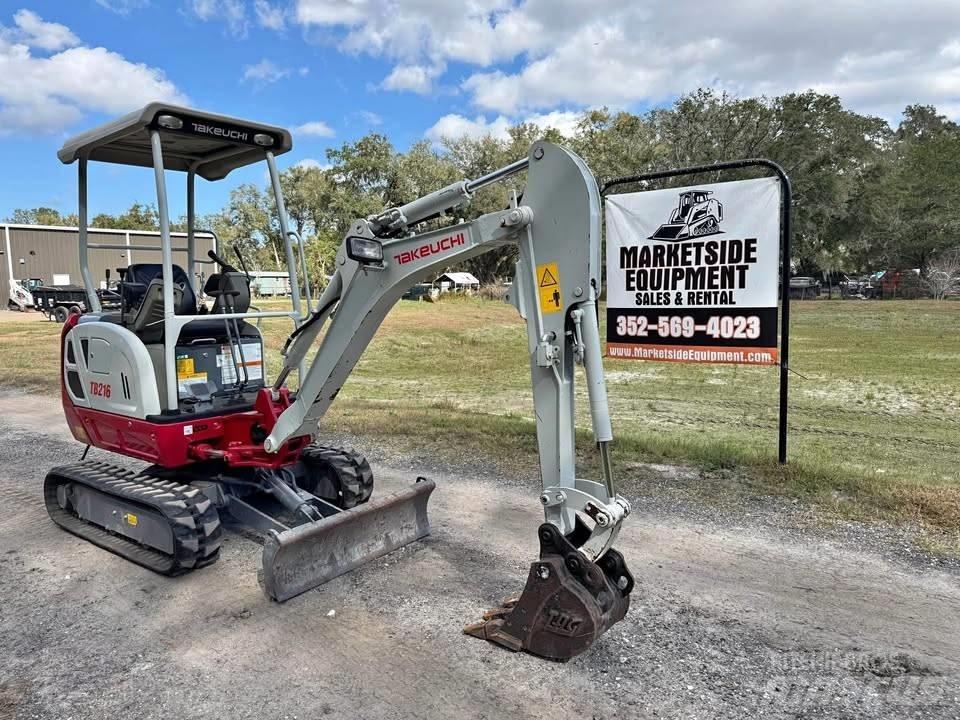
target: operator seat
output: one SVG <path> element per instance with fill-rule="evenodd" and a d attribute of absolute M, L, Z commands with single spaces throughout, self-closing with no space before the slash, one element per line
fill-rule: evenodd
<path fill-rule="evenodd" d="M 163 321 L 164 310 L 162 265 L 158 263 L 140 263 L 128 266 L 122 285 L 122 294 L 125 311 L 122 318 L 122 323 L 138 335 L 145 344 L 162 343 L 164 330 Z M 197 301 L 185 272 L 179 265 L 173 265 L 174 303 L 174 314 L 179 315 L 193 315 L 197 313 Z"/>
<path fill-rule="evenodd" d="M 158 263 L 142 263 L 129 265 L 122 285 L 125 310 L 121 319 L 123 325 L 135 333 L 145 345 L 162 344 L 164 339 L 164 315 L 162 265 Z M 178 343 L 185 343 L 206 338 L 226 341 L 227 331 L 223 320 L 215 319 L 215 315 L 211 315 L 206 319 L 187 323 L 181 330 Z M 174 301 L 174 315 L 198 315 L 196 297 L 185 272 L 179 265 L 173 265 Z M 225 288 L 233 294 L 234 312 L 246 312 L 249 306 L 249 286 L 246 276 L 241 273 L 228 273 L 239 277 L 230 279 Z M 256 332 L 246 321 L 239 321 L 238 326 L 241 336 L 253 336 Z M 213 313 L 226 312 L 222 297 L 218 297 Z M 220 278 L 215 274 L 209 279 Z"/>

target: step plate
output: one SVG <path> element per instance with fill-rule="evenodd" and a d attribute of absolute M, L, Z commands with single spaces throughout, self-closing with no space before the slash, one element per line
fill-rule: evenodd
<path fill-rule="evenodd" d="M 269 533 L 263 548 L 263 570 L 264 590 L 271 599 L 283 602 L 410 543 L 431 534 L 426 505 L 436 485 L 432 480 L 420 479 L 412 486 L 398 493 L 379 498 L 316 522 L 304 524 L 281 533 Z"/>

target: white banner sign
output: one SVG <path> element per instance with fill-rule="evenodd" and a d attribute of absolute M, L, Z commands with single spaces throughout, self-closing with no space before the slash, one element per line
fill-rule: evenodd
<path fill-rule="evenodd" d="M 606 196 L 607 248 L 607 326 L 608 356 L 617 358 L 758 364 L 774 364 L 777 360 L 777 315 L 780 231 L 780 192 L 776 177 Z"/>

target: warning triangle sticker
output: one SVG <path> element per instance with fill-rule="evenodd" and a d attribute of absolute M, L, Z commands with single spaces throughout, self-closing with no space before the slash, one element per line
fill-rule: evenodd
<path fill-rule="evenodd" d="M 545 268 L 540 282 L 540 287 L 547 287 L 559 284 L 556 279 L 552 273 L 551 273 L 549 268 Z"/>

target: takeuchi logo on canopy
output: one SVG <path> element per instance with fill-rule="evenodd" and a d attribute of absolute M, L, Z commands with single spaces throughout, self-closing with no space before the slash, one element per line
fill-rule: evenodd
<path fill-rule="evenodd" d="M 669 222 L 661 225 L 648 239 L 676 242 L 722 233 L 719 225 L 723 219 L 723 205 L 716 199 L 711 197 L 712 191 L 694 189 L 679 193 L 678 206 L 672 210 Z"/>

